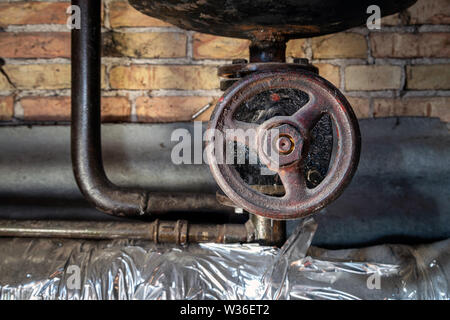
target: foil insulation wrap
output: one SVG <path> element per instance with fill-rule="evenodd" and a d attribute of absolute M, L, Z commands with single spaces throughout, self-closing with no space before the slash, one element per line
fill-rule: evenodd
<path fill-rule="evenodd" d="M 359 249 L 327 250 L 309 246 L 317 226 L 312 218 L 301 221 L 296 230 L 281 249 L 255 244 L 234 244 L 228 245 L 208 243 L 183 247 L 128 240 L 98 241 L 55 239 L 0 238 L 0 299 L 224 299 L 448 299 L 450 268 L 450 240 L 420 246 L 384 245 Z"/>

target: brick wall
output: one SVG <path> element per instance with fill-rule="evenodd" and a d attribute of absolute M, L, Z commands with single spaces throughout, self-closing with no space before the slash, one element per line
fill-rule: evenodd
<path fill-rule="evenodd" d="M 295 57 L 306 57 L 319 67 L 321 75 L 339 87 L 349 99 L 359 118 L 408 115 L 439 117 L 444 121 L 450 121 L 450 0 L 420 0 L 414 6 L 402 13 L 384 18 L 381 30 L 369 32 L 367 28 L 361 27 L 337 34 L 309 39 L 292 40 L 288 44 L 288 62 Z M 217 67 L 234 59 L 248 57 L 248 41 L 218 37 L 181 30 L 164 22 L 141 14 L 129 6 L 125 0 L 103 1 L 103 58 L 102 79 L 103 95 L 102 108 L 104 121 L 153 122 L 189 121 L 195 112 L 221 95 L 217 74 Z M 68 122 L 70 115 L 70 34 L 65 24 L 67 17 L 65 12 L 70 3 L 66 1 L 12 1 L 0 0 L 0 54 L 2 64 L 0 72 L 0 120 L 2 124 Z M 209 120 L 211 108 L 197 119 Z"/>

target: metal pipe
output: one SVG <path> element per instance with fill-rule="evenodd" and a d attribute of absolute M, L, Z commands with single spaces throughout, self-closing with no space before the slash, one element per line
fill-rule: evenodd
<path fill-rule="evenodd" d="M 101 145 L 101 113 L 100 109 L 101 89 L 101 0 L 73 0 L 72 4 L 79 7 L 81 13 L 79 29 L 73 28 L 72 33 L 72 105 L 71 144 L 72 162 L 75 178 L 79 188 L 86 199 L 98 209 L 106 213 L 117 216 L 135 216 L 176 211 L 203 209 L 230 211 L 231 209 L 219 204 L 213 195 L 179 194 L 151 194 L 143 190 L 134 190 L 117 186 L 110 181 L 106 175 L 103 165 Z"/>
<path fill-rule="evenodd" d="M 249 221 L 247 224 L 253 227 L 254 241 L 264 245 L 273 245 L 280 246 L 286 241 L 286 221 L 269 219 L 255 214 L 249 214 Z M 278 39 L 271 41 L 253 41 L 250 46 L 250 63 L 271 62 L 277 62 L 282 63 L 286 62 L 286 39 Z"/>
<path fill-rule="evenodd" d="M 248 242 L 253 240 L 252 228 L 244 224 L 233 224 L 213 225 L 191 224 L 185 220 L 171 221 L 161 221 L 157 220 L 151 223 L 141 222 L 104 222 L 66 221 L 0 220 L 0 237 L 35 237 L 58 238 L 85 239 L 99 240 L 104 239 L 126 239 L 154 241 L 156 243 L 174 243 L 179 244 L 208 242 L 225 243 L 235 243 Z"/>
<path fill-rule="evenodd" d="M 272 245 L 281 246 L 285 242 L 286 238 L 286 225 L 285 221 L 275 220 L 252 214 L 250 214 L 250 222 L 253 227 L 254 241 L 264 245 Z"/>
<path fill-rule="evenodd" d="M 250 63 L 269 62 L 286 62 L 286 40 L 281 39 L 274 41 L 253 41 L 250 46 L 249 50 L 250 56 Z"/>

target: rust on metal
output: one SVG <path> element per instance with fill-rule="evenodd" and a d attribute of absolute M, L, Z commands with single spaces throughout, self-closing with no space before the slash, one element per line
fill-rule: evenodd
<path fill-rule="evenodd" d="M 156 243 L 171 243 L 182 245 L 189 243 L 213 242 L 220 243 L 241 243 L 250 241 L 254 239 L 253 230 L 244 224 L 192 224 L 184 220 L 173 221 L 135 222 L 106 222 L 84 221 L 66 221 L 24 220 L 0 220 L 0 237 L 35 237 L 58 238 L 83 239 L 101 240 L 104 239 L 122 239 L 145 240 L 152 241 Z"/>
<path fill-rule="evenodd" d="M 286 236 L 286 225 L 285 221 L 269 219 L 261 216 L 252 214 L 248 223 L 247 222 L 247 226 L 253 230 L 254 236 L 254 241 L 264 245 L 275 245 L 280 246 L 284 243 Z"/>
<path fill-rule="evenodd" d="M 222 77 L 229 78 L 242 78 L 248 75 L 260 72 L 282 72 L 287 71 L 306 70 L 311 72 L 318 73 L 318 68 L 308 63 L 306 59 L 302 60 L 299 60 L 299 63 L 288 63 L 270 62 L 262 63 L 256 62 L 248 63 L 244 63 L 225 65 L 218 68 L 218 75 Z"/>
<path fill-rule="evenodd" d="M 209 0 L 129 0 L 130 4 L 140 11 L 148 15 L 168 22 L 184 29 L 223 36 L 251 39 L 253 42 L 268 41 L 278 42 L 296 38 L 311 37 L 340 31 L 364 24 L 368 18 L 367 9 L 370 5 L 376 4 L 381 7 L 383 16 L 395 13 L 413 4 L 417 0 L 400 0 L 394 1 L 380 0 L 375 3 L 371 0 L 318 0 L 229 0 L 225 1 Z"/>
<path fill-rule="evenodd" d="M 336 87 L 316 74 L 305 70 L 290 71 L 268 71 L 251 74 L 237 82 L 225 93 L 222 100 L 217 104 L 210 121 L 210 129 L 219 129 L 224 135 L 224 129 L 245 129 L 252 128 L 258 131 L 255 143 L 236 137 L 237 141 L 244 143 L 249 149 L 256 145 L 256 151 L 262 162 L 279 175 L 285 190 L 285 195 L 276 197 L 263 194 L 244 182 L 232 165 L 217 163 L 214 148 L 207 148 L 208 161 L 214 177 L 223 191 L 235 204 L 251 213 L 274 219 L 287 219 L 304 217 L 326 206 L 341 194 L 352 178 L 359 160 L 360 146 L 360 135 L 357 119 L 349 103 Z M 281 88 L 292 89 L 294 93 L 300 91 L 309 95 L 309 101 L 291 116 L 278 116 L 267 120 L 260 125 L 253 123 L 243 123 L 233 118 L 236 111 L 254 96 L 262 92 Z M 310 141 L 310 132 L 325 113 L 331 117 L 337 142 L 335 157 L 324 180 L 314 188 L 308 188 L 305 181 L 304 162 Z M 273 128 L 285 128 L 284 133 L 293 139 L 295 152 L 280 156 L 281 162 L 274 165 L 264 152 L 263 146 L 267 143 L 266 132 Z"/>
<path fill-rule="evenodd" d="M 83 0 L 73 0 L 72 3 L 80 8 L 82 13 L 80 20 L 81 28 L 73 28 L 72 33 L 72 78 L 71 145 L 72 163 L 75 179 L 82 194 L 96 209 L 115 216 L 138 216 L 171 212 L 202 210 L 217 211 L 230 211 L 227 207 L 220 205 L 214 195 L 153 193 L 145 190 L 126 188 L 115 185 L 107 177 L 103 165 L 101 138 L 101 110 L 100 106 L 101 90 L 101 1 Z"/>

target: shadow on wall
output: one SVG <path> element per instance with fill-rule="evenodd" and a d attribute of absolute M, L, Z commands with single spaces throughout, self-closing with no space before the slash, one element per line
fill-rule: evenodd
<path fill-rule="evenodd" d="M 446 125 L 437 119 L 423 118 L 387 118 L 381 119 L 361 120 L 362 144 L 361 161 L 353 181 L 340 198 L 314 217 L 320 224 L 313 243 L 325 247 L 351 247 L 382 242 L 424 242 L 450 237 L 450 167 L 450 136 Z M 91 208 L 82 197 L 74 181 L 70 159 L 70 131 L 68 126 L 34 126 L 30 128 L 20 127 L 0 127 L 0 144 L 2 148 L 0 163 L 0 218 L 36 218 L 57 219 L 72 218 L 101 220 L 112 218 Z M 171 149 L 170 133 L 177 128 L 193 129 L 192 123 L 174 123 L 163 125 L 116 124 L 103 126 L 103 146 L 106 172 L 113 182 L 123 186 L 140 186 L 153 190 L 214 192 L 218 188 L 207 165 L 173 165 L 170 159 Z M 294 221 L 287 224 L 290 231 L 295 225 Z"/>

